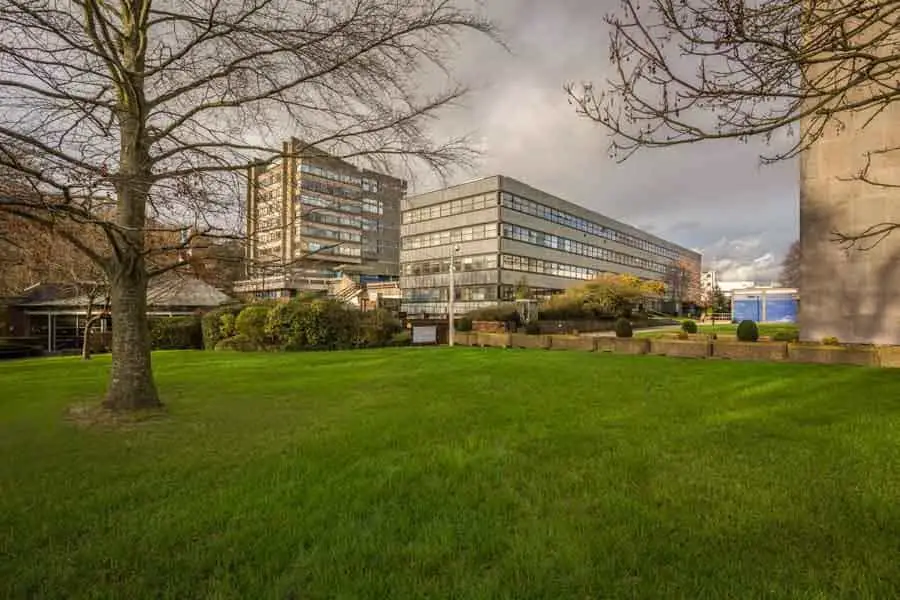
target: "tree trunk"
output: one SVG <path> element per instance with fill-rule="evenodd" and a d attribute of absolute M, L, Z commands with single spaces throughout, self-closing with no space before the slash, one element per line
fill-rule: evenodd
<path fill-rule="evenodd" d="M 87 360 L 91 359 L 90 341 L 91 332 L 95 319 L 93 315 L 93 305 L 94 307 L 93 299 L 91 298 L 88 305 L 85 324 L 83 331 L 82 358 L 83 360 Z"/>
<path fill-rule="evenodd" d="M 136 264 L 120 269 L 111 282 L 112 352 L 112 366 L 108 390 L 104 406 L 114 410 L 131 410 L 161 407 L 161 403 L 152 374 L 150 340 L 147 313 L 147 279 L 146 268 L 141 258 L 134 258 Z"/>

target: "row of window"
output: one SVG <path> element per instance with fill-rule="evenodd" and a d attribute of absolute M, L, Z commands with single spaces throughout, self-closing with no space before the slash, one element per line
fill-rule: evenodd
<path fill-rule="evenodd" d="M 383 202 L 380 200 L 369 198 L 363 198 L 362 203 L 362 211 L 374 214 L 383 215 L 384 211 Z"/>
<path fill-rule="evenodd" d="M 302 252 L 307 253 L 315 252 L 316 254 L 346 256 L 357 257 L 361 257 L 361 248 L 358 246 L 350 246 L 343 244 L 337 244 L 322 243 L 311 241 L 301 243 L 301 248 Z"/>
<path fill-rule="evenodd" d="M 257 234 L 257 242 L 260 244 L 266 244 L 274 242 L 280 242 L 282 238 L 282 232 L 281 228 L 276 230 L 270 231 Z"/>
<path fill-rule="evenodd" d="M 436 288 L 414 288 L 402 290 L 402 299 L 406 301 L 415 302 L 424 302 L 447 301 L 449 298 L 449 287 L 438 287 Z M 496 285 L 489 286 L 463 286 L 455 287 L 454 294 L 456 300 L 461 301 L 477 301 L 496 300 L 498 297 L 498 289 Z"/>
<path fill-rule="evenodd" d="M 497 205 L 497 193 L 487 193 L 489 194 L 478 195 L 443 203 L 411 210 L 404 212 L 403 219 L 403 223 L 415 223 L 436 218 L 450 216 L 480 210 Z"/>
<path fill-rule="evenodd" d="M 571 214 L 503 191 L 501 195 L 501 202 L 504 207 L 578 230 L 668 258 L 673 260 L 679 258 L 679 253 L 675 250 L 653 243 L 645 239 L 621 232 Z"/>
<path fill-rule="evenodd" d="M 403 248 L 409 250 L 424 248 L 463 242 L 487 239 L 497 237 L 497 223 L 482 224 L 451 230 L 423 234 L 415 236 L 410 236 L 403 239 Z"/>
<path fill-rule="evenodd" d="M 667 271 L 666 265 L 658 262 L 580 242 L 551 234 L 534 230 L 516 225 L 504 224 L 502 230 L 503 237 L 578 255 L 662 273 Z"/>
<path fill-rule="evenodd" d="M 401 267 L 403 275 L 408 276 L 416 276 L 449 273 L 450 260 L 447 258 L 429 261 L 423 261 L 405 264 Z M 497 254 L 485 254 L 487 255 L 470 256 L 461 258 L 457 258 L 454 262 L 456 271 L 472 271 L 497 269 Z"/>
<path fill-rule="evenodd" d="M 326 197 L 311 193 L 303 193 L 295 197 L 295 203 L 299 203 L 303 207 L 316 207 L 356 214 L 362 213 L 362 207 L 358 202 L 344 201 Z"/>
<path fill-rule="evenodd" d="M 501 255 L 501 265 L 503 269 L 547 275 L 564 278 L 586 280 L 594 278 L 602 272 L 593 269 L 527 257 L 512 255 Z"/>
<path fill-rule="evenodd" d="M 358 189 L 335 183 L 307 178 L 302 178 L 300 187 L 303 190 L 330 195 L 343 198 L 358 199 L 362 193 Z"/>
<path fill-rule="evenodd" d="M 330 225 L 350 227 L 358 229 L 362 229 L 362 218 L 342 215 L 337 215 L 315 211 L 313 211 L 301 216 L 304 221 Z"/>
<path fill-rule="evenodd" d="M 364 191 L 377 192 L 379 187 L 377 180 L 358 176 L 331 170 L 309 162 L 300 160 L 300 169 L 301 172 L 332 180 L 350 184 L 361 187 Z"/>
<path fill-rule="evenodd" d="M 308 226 L 301 227 L 301 236 L 305 236 L 358 243 L 362 241 L 362 236 L 358 233 L 349 231 L 330 229 L 325 229 Z"/>

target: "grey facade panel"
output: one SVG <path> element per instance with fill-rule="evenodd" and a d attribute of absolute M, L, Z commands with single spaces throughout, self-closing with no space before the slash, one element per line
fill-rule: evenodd
<path fill-rule="evenodd" d="M 499 190 L 500 176 L 491 176 L 439 190 L 405 198 L 402 204 L 402 210 L 408 210 L 438 204 L 456 199 Z"/>
<path fill-rule="evenodd" d="M 403 224 L 401 228 L 401 236 L 405 237 L 419 234 L 458 228 L 478 224 L 494 222 L 498 220 L 499 211 L 497 206 L 491 208 L 475 211 L 413 223 Z"/>
<path fill-rule="evenodd" d="M 499 280 L 498 270 L 491 270 L 464 272 L 456 272 L 454 277 L 455 285 L 463 286 L 468 285 L 477 285 L 498 284 Z M 426 275 L 406 277 L 406 276 L 400 278 L 401 288 L 414 288 L 449 287 L 449 274 L 445 273 L 443 274 Z"/>
<path fill-rule="evenodd" d="M 510 239 L 501 239 L 501 254 L 509 254 L 556 262 L 562 264 L 572 265 L 612 273 L 626 273 L 649 279 L 661 280 L 662 274 L 633 267 L 573 254 Z"/>
<path fill-rule="evenodd" d="M 665 257 L 614 241 L 590 234 L 562 225 L 558 224 L 530 215 L 506 208 L 501 208 L 501 220 L 505 223 L 515 224 L 524 227 L 577 241 L 606 249 L 663 263 L 672 262 Z M 654 242 L 648 236 L 640 235 L 646 239 Z M 659 277 L 658 273 L 655 277 Z"/>
<path fill-rule="evenodd" d="M 668 247 L 681 253 L 692 255 L 699 261 L 701 255 L 691 250 L 683 247 L 597 212 L 557 197 L 506 176 L 500 176 L 500 186 L 502 190 L 515 194 L 542 204 L 568 212 L 578 217 L 592 221 L 628 234 L 643 238 L 663 246 Z"/>
<path fill-rule="evenodd" d="M 449 257 L 451 248 L 449 245 L 445 245 L 411 250 L 401 250 L 401 264 Z M 466 256 L 496 253 L 499 251 L 499 241 L 497 237 L 487 239 L 468 242 L 463 242 L 456 244 L 459 248 L 458 257 Z"/>

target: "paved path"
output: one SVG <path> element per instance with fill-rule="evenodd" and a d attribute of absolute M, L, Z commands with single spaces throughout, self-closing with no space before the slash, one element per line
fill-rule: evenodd
<path fill-rule="evenodd" d="M 661 326 L 649 328 L 642 328 L 634 329 L 633 332 L 635 335 L 640 333 L 651 332 L 671 332 L 680 330 L 680 325 L 673 325 L 671 326 Z M 585 332 L 580 335 L 591 337 L 615 337 L 615 331 L 592 332 Z"/>

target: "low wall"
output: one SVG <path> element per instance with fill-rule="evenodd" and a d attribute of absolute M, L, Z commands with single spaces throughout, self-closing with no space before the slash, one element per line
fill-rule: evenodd
<path fill-rule="evenodd" d="M 506 348 L 510 346 L 510 340 L 511 334 L 505 333 L 487 333 L 477 332 L 475 335 L 475 344 L 482 347 L 495 347 Z"/>
<path fill-rule="evenodd" d="M 650 339 L 650 354 L 663 355 L 673 357 L 696 358 L 708 358 L 711 354 L 711 343 L 707 340 L 696 339 L 682 340 L 656 339 Z"/>
<path fill-rule="evenodd" d="M 866 366 L 872 367 L 879 366 L 878 353 L 872 349 L 822 346 L 812 346 L 800 344 L 790 345 L 788 352 L 788 359 L 793 362 L 820 364 L 836 364 Z"/>
<path fill-rule="evenodd" d="M 645 338 L 628 338 L 606 337 L 594 337 L 596 351 L 605 352 L 613 352 L 623 354 L 640 355 L 647 354 L 650 349 L 650 340 Z"/>
<path fill-rule="evenodd" d="M 568 334 L 574 332 L 596 332 L 613 331 L 615 327 L 615 323 L 616 319 L 570 320 L 559 320 L 546 319 L 538 321 L 538 325 L 542 334 Z M 632 328 L 646 328 L 651 326 L 647 319 L 631 319 Z M 677 324 L 676 320 L 668 324 Z M 660 323 L 661 326 L 666 323 Z"/>
<path fill-rule="evenodd" d="M 787 342 L 747 342 L 715 340 L 712 344 L 712 356 L 718 358 L 740 360 L 781 361 L 786 359 L 788 355 Z"/>
<path fill-rule="evenodd" d="M 550 349 L 555 350 L 574 350 L 592 352 L 595 350 L 595 345 L 594 338 L 577 336 L 547 336 L 550 340 Z"/>
<path fill-rule="evenodd" d="M 551 345 L 551 340 L 549 336 L 541 335 L 530 335 L 517 333 L 510 335 L 510 345 L 514 348 L 539 349 L 548 349 Z"/>
<path fill-rule="evenodd" d="M 879 367 L 887 368 L 900 368 L 900 347 L 883 347 L 876 350 Z"/>
<path fill-rule="evenodd" d="M 506 322 L 492 321 L 473 321 L 472 326 L 473 331 L 477 332 L 492 333 L 506 333 L 508 329 Z"/>

